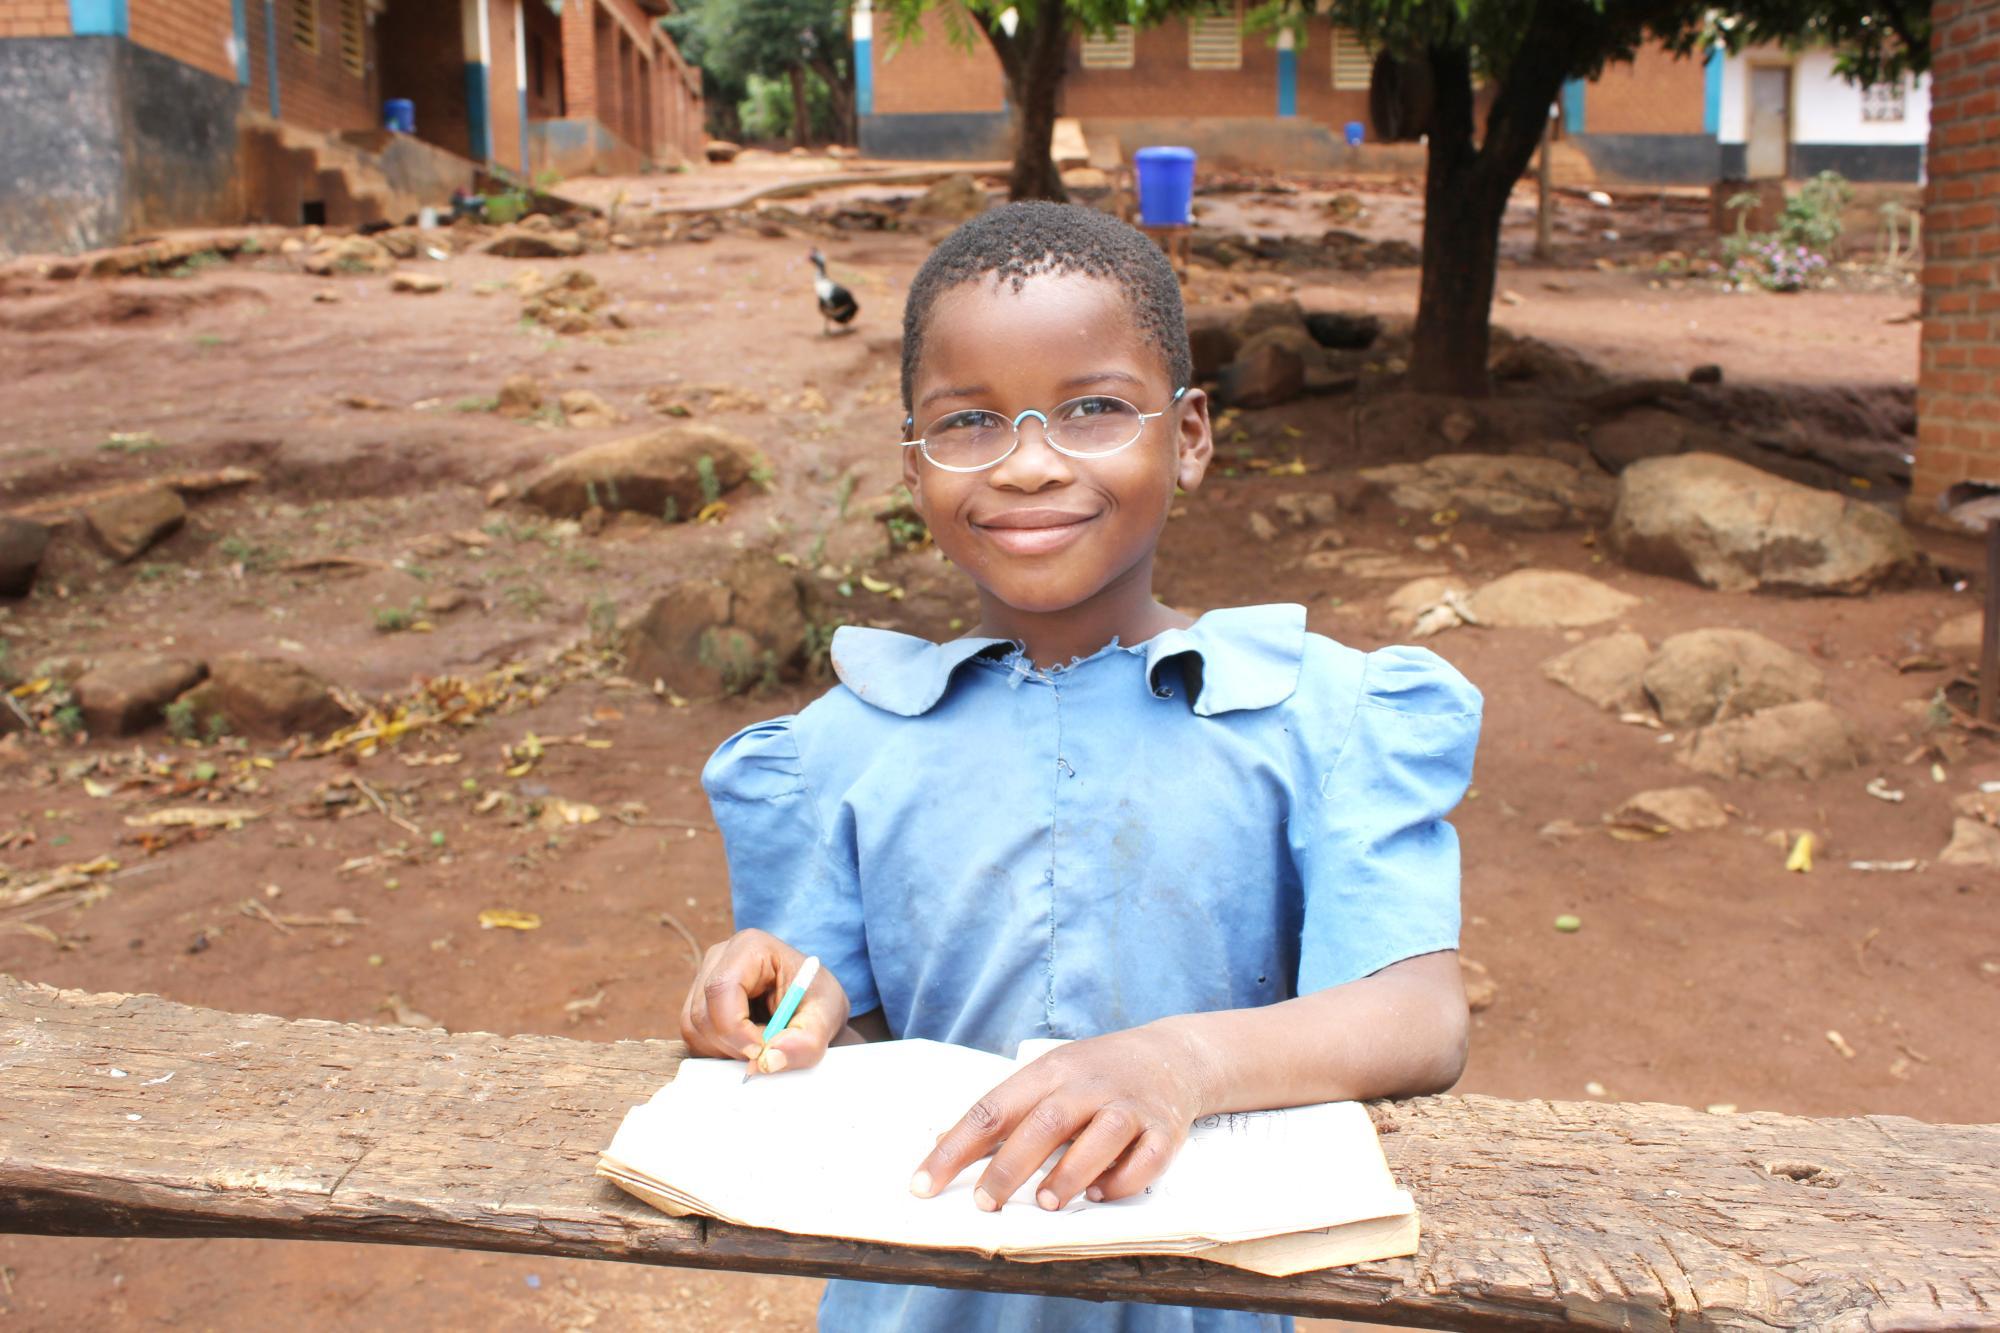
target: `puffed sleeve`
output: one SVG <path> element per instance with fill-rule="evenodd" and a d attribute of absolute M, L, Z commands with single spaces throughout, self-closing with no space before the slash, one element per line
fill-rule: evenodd
<path fill-rule="evenodd" d="M 760 928 L 807 954 L 816 955 L 841 983 L 855 1016 L 880 1007 L 869 959 L 853 850 L 828 837 L 809 783 L 791 717 L 753 725 L 727 740 L 705 765 L 701 779 L 725 845 L 736 928 Z"/>
<path fill-rule="evenodd" d="M 1313 755 L 1317 789 L 1297 791 L 1291 838 L 1302 885 L 1305 912 L 1296 993 L 1304 994 L 1355 980 L 1406 958 L 1458 947 L 1460 867 L 1456 831 L 1444 820 L 1469 787 L 1481 719 L 1481 695 L 1464 677 L 1430 650 L 1395 646 L 1367 655 L 1354 713 L 1346 728 L 1328 727 L 1332 755 Z"/>

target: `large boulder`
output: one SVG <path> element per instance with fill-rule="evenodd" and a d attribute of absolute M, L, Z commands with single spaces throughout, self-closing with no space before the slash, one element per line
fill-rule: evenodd
<path fill-rule="evenodd" d="M 211 664 L 211 676 L 180 697 L 190 707 L 197 726 L 205 735 L 219 717 L 231 733 L 262 739 L 281 740 L 300 734 L 324 735 L 349 722 L 349 714 L 333 699 L 330 683 L 304 666 L 286 659 L 241 655 L 222 658 Z"/>
<path fill-rule="evenodd" d="M 1381 335 L 1383 327 L 1380 317 L 1373 314 L 1345 311 L 1314 311 L 1304 315 L 1304 323 L 1312 337 L 1323 347 L 1334 350 L 1359 351 L 1371 347 Z"/>
<path fill-rule="evenodd" d="M 1645 638 L 1635 631 L 1618 631 L 1581 644 L 1541 664 L 1544 676 L 1576 693 L 1601 709 L 1622 713 L 1636 712 L 1647 706 L 1641 675 L 1652 653 Z"/>
<path fill-rule="evenodd" d="M 1274 406 L 1298 398 L 1305 391 L 1306 373 L 1305 362 L 1298 350 L 1276 339 L 1258 338 L 1245 345 L 1234 360 L 1222 370 L 1217 396 L 1223 406 L 1249 408 Z"/>
<path fill-rule="evenodd" d="M 1750 630 L 1707 627 L 1667 638 L 1643 669 L 1642 684 L 1663 722 L 1672 727 L 1699 726 L 1749 714 L 1777 705 L 1825 698 L 1825 675 L 1809 660 Z"/>
<path fill-rule="evenodd" d="M 988 205 L 988 196 L 971 175 L 961 173 L 944 178 L 931 185 L 910 207 L 910 213 L 917 217 L 961 222 L 983 213 Z"/>
<path fill-rule="evenodd" d="M 660 681 L 674 691 L 695 697 L 740 693 L 766 682 L 796 678 L 804 661 L 809 628 L 801 588 L 794 574 L 766 556 L 754 553 L 743 556 L 718 579 L 687 579 L 668 589 L 625 629 L 626 672 L 641 681 Z"/>
<path fill-rule="evenodd" d="M 396 268 L 396 258 L 385 246 L 366 236 L 348 235 L 327 238 L 318 243 L 303 262 L 305 272 L 323 276 L 335 274 L 388 273 Z"/>
<path fill-rule="evenodd" d="M 0 516 L 0 597 L 23 597 L 31 590 L 49 541 L 49 529 L 38 522 L 14 517 Z"/>
<path fill-rule="evenodd" d="M 1326 393 L 1354 387 L 1357 381 L 1356 374 L 1340 370 L 1322 347 L 1300 327 L 1289 325 L 1276 325 L 1256 332 L 1243 341 L 1237 353 L 1239 359 L 1255 355 L 1266 344 L 1276 345 L 1297 356 L 1302 368 L 1302 388 L 1305 393 Z"/>
<path fill-rule="evenodd" d="M 88 507 L 84 512 L 84 519 L 93 533 L 111 555 L 121 562 L 130 562 L 181 527 L 187 518 L 186 504 L 178 492 L 169 487 L 160 486 L 108 498 Z"/>
<path fill-rule="evenodd" d="M 1186 323 L 1192 363 L 1194 380 L 1200 384 L 1217 379 L 1225 366 L 1235 359 L 1241 342 L 1233 331 L 1235 313 L 1228 308 L 1212 306 L 1190 306 L 1186 312 Z"/>
<path fill-rule="evenodd" d="M 1600 524 L 1610 517 L 1618 488 L 1613 479 L 1594 468 L 1586 471 L 1551 457 L 1474 454 L 1441 454 L 1419 462 L 1362 469 L 1361 476 L 1382 487 L 1396 507 L 1426 514 L 1452 509 L 1461 517 L 1483 520 L 1496 525 L 1541 530 Z"/>
<path fill-rule="evenodd" d="M 509 226 L 478 247 L 483 253 L 506 258 L 574 258 L 584 251 L 583 239 L 574 232 L 531 229 L 524 226 Z"/>
<path fill-rule="evenodd" d="M 1615 618 L 1638 604 L 1639 599 L 1588 577 L 1568 571 L 1544 569 L 1522 569 L 1495 580 L 1473 591 L 1465 601 L 1477 624 L 1505 628 L 1566 628 L 1590 626 Z"/>
<path fill-rule="evenodd" d="M 1311 337 L 1302 308 L 1297 301 L 1288 299 L 1270 299 L 1253 302 L 1232 320 L 1232 331 L 1240 341 L 1246 342 L 1269 329 L 1280 328 L 1295 329 Z"/>
<path fill-rule="evenodd" d="M 1621 473 L 1609 537 L 1614 550 L 1630 567 L 1680 577 L 1724 591 L 1774 590 L 1813 593 L 1859 593 L 1915 568 L 1919 557 L 1910 536 L 1896 520 L 1877 508 L 1779 478 L 1743 463 L 1708 453 L 1638 461 Z"/>
<path fill-rule="evenodd" d="M 589 447 L 553 461 L 528 482 L 522 497 L 526 503 L 555 517 L 579 517 L 593 505 L 607 511 L 630 510 L 673 521 L 689 520 L 711 499 L 742 483 L 750 473 L 752 448 L 740 435 L 703 424 L 676 424 L 638 436 Z"/>
<path fill-rule="evenodd" d="M 144 656 L 110 660 L 81 675 L 71 687 L 88 732 L 99 737 L 123 737 L 143 731 L 159 722 L 166 706 L 201 681 L 207 673 L 203 663 L 187 659 Z"/>
<path fill-rule="evenodd" d="M 1814 780 L 1856 767 L 1868 757 L 1863 742 L 1837 711 L 1823 701 L 1813 700 L 1779 705 L 1701 729 L 1678 757 L 1681 763 L 1698 772 L 1720 778 L 1799 778 Z"/>

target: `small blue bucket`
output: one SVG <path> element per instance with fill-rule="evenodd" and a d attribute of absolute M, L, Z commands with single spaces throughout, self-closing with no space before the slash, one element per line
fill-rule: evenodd
<path fill-rule="evenodd" d="M 1134 154 L 1139 208 L 1142 224 L 1148 226 L 1190 226 L 1196 155 L 1191 148 L 1173 146 L 1139 148 Z"/>
<path fill-rule="evenodd" d="M 412 99 L 386 99 L 383 104 L 383 124 L 386 129 L 407 134 L 414 134 L 414 105 Z"/>
<path fill-rule="evenodd" d="M 1360 146 L 1365 140 L 1365 124 L 1360 121 L 1350 121 L 1345 123 L 1344 128 L 1345 141 L 1348 146 L 1353 147 Z"/>

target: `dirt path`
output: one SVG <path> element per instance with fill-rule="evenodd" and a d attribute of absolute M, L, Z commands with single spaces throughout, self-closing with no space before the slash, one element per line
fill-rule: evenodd
<path fill-rule="evenodd" d="M 926 240 L 908 232 L 846 237 L 826 246 L 864 311 L 854 336 L 820 337 L 800 235 L 596 252 L 572 263 L 469 257 L 405 264 L 450 278 L 441 296 L 391 295 L 383 277 L 306 278 L 283 256 L 250 257 L 179 280 L 17 284 L 0 298 L 8 434 L 0 442 L 0 511 L 169 472 L 237 463 L 261 471 L 262 484 L 198 502 L 187 528 L 130 566 L 113 566 L 72 531 L 59 536 L 36 595 L 0 610 L 15 673 L 118 650 L 290 655 L 369 697 L 405 688 L 414 677 L 522 666 L 546 690 L 362 759 L 294 757 L 283 746 L 185 747 L 166 740 L 0 750 L 0 888 L 107 853 L 129 868 L 100 894 L 0 926 L 0 971 L 71 987 L 153 991 L 194 1004 L 304 1016 L 606 1038 L 671 1034 L 691 952 L 729 930 L 721 853 L 695 782 L 702 758 L 738 725 L 802 705 L 813 688 L 677 706 L 590 650 L 593 633 L 672 583 L 762 545 L 812 564 L 880 539 L 856 503 L 895 483 L 897 315 Z M 1818 1114 L 1898 1113 L 1945 1121 L 1992 1118 L 2000 965 L 1990 872 L 1856 873 L 1849 860 L 1934 859 L 1950 833 L 1950 797 L 2000 775 L 2000 750 L 1977 738 L 1936 783 L 1927 758 L 1903 764 L 1936 677 L 1896 669 L 1974 595 L 1941 584 L 1840 601 L 1723 595 L 1617 568 L 1582 533 L 1514 534 L 1459 523 L 1450 562 L 1472 583 L 1527 565 L 1584 571 L 1641 599 L 1624 621 L 1654 642 L 1684 628 L 1745 625 L 1813 658 L 1880 763 L 1825 782 L 1711 783 L 1739 811 L 1729 830 L 1629 843 L 1595 832 L 1600 815 L 1631 793 L 1687 780 L 1656 732 L 1622 724 L 1543 679 L 1539 665 L 1574 639 L 1559 631 L 1455 629 L 1431 642 L 1486 691 L 1488 723 L 1474 795 L 1456 818 L 1466 849 L 1464 950 L 1498 982 L 1498 1000 L 1479 1016 L 1465 1090 L 1521 1097 L 1650 1099 Z M 0 1239 L 0 1309 L 18 1329 L 482 1326 L 499 1329 L 806 1326 L 816 1283 L 358 1246 Z M 1616 373 L 1677 376 L 1709 360 L 1740 382 L 1907 383 L 1917 335 L 1898 292 L 1743 297 L 1587 267 L 1506 272 L 1503 324 L 1582 349 Z M 1187 608 L 1296 599 L 1318 629 L 1364 647 L 1400 639 L 1383 603 L 1394 586 L 1306 567 L 1307 533 L 1254 538 L 1249 514 L 1412 442 L 1357 440 L 1347 400 L 1307 400 L 1243 417 L 1229 471 L 1191 500 L 1163 549 L 1162 592 Z M 748 435 L 771 463 L 771 487 L 739 493 L 718 525 L 620 520 L 595 537 L 484 497 L 557 453 L 649 428 L 648 389 L 706 403 L 705 385 L 735 397 L 697 415 Z M 902 596 L 828 590 L 848 619 L 944 636 L 971 610 L 967 589 L 921 552 L 872 566 Z M 625 330 L 563 338 L 521 323 L 512 277 L 575 266 L 594 274 L 620 301 Z M 261 819 L 147 852 L 123 818 L 158 805 L 203 762 Z M 514 373 L 599 394 L 631 421 L 588 430 L 496 417 L 489 401 Z M 1308 304 L 1408 311 L 1413 273 L 1310 276 Z M 1417 531 L 1380 499 L 1339 523 L 1348 544 L 1410 553 Z M 1788 874 L 1769 833 L 1808 829 L 1824 842 L 1812 874 Z M 379 613 L 449 600 L 465 597 L 428 632 L 381 632 Z M 518 812 L 557 799 L 597 806 L 597 822 L 548 827 Z M 500 906 L 539 914 L 535 931 L 480 929 L 478 913 Z M 1975 568 L 1969 546 L 1925 538 L 1945 566 Z M 567 739 L 512 776 L 527 736 Z M 1265 477 L 1246 464 L 1297 457 L 1304 478 Z M 1878 773 L 1908 796 L 1892 806 L 1862 790 Z M 321 556 L 361 561 L 346 572 L 287 568 Z M 158 445 L 102 448 L 113 432 L 151 433 Z M 356 797 L 360 782 L 416 829 Z"/>

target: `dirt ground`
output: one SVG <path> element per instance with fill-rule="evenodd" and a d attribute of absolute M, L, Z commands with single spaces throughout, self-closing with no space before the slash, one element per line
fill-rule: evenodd
<path fill-rule="evenodd" d="M 0 888 L 107 854 L 122 863 L 94 889 L 0 915 L 0 971 L 59 986 L 154 993 L 222 1010 L 601 1039 L 672 1035 L 693 952 L 730 930 L 723 858 L 695 779 L 705 755 L 737 726 L 803 705 L 823 682 L 737 699 L 683 701 L 621 676 L 604 631 L 679 578 L 716 570 L 745 547 L 840 563 L 880 539 L 860 502 L 894 487 L 901 296 L 936 231 L 810 236 L 776 227 L 546 261 L 468 255 L 406 264 L 450 279 L 441 295 L 393 295 L 384 276 L 309 277 L 268 251 L 175 278 L 58 282 L 18 274 L 0 287 L 0 510 L 49 506 L 120 482 L 236 464 L 262 480 L 198 500 L 185 529 L 129 566 L 111 563 L 72 524 L 58 535 L 33 596 L 0 608 L 0 630 L 16 677 L 118 650 L 291 656 L 367 700 L 403 694 L 420 678 L 522 671 L 470 726 L 419 732 L 370 756 L 310 757 L 282 744 L 12 741 L 0 754 Z M 1641 599 L 1623 622 L 1652 640 L 1701 626 L 1749 626 L 1814 659 L 1879 762 L 1824 782 L 1710 782 L 1738 813 L 1728 830 L 1633 842 L 1604 835 L 1599 817 L 1629 794 L 1688 780 L 1660 732 L 1622 723 L 1544 679 L 1539 666 L 1578 634 L 1460 627 L 1429 641 L 1487 694 L 1477 785 L 1455 820 L 1464 842 L 1464 953 L 1491 971 L 1498 997 L 1477 1017 L 1465 1092 L 1959 1121 L 1990 1119 L 2000 1088 L 2000 954 L 1993 874 L 1934 864 L 1951 831 L 1950 798 L 2000 776 L 2000 747 L 1974 735 L 1934 775 L 1914 711 L 1941 678 L 1898 671 L 1944 618 L 1976 607 L 1971 543 L 1922 533 L 1939 578 L 1855 599 L 1726 595 L 1620 568 L 1586 532 L 1519 533 L 1459 522 L 1437 558 L 1474 583 L 1526 565 L 1583 571 Z M 0 1325 L 24 1330 L 453 1327 L 507 1329 L 808 1327 L 818 1283 L 387 1247 L 0 1238 Z M 1711 361 L 1740 383 L 1895 387 L 1912 381 L 1917 334 L 1907 285 L 1778 296 L 1661 283 L 1649 264 L 1597 267 L 1589 229 L 1575 228 L 1555 267 L 1506 266 L 1498 323 L 1570 347 L 1616 376 L 1678 376 Z M 1305 568 L 1306 532 L 1258 540 L 1249 519 L 1288 489 L 1330 490 L 1347 470 L 1430 446 L 1371 434 L 1348 397 L 1242 413 L 1218 474 L 1171 524 L 1161 560 L 1161 593 L 1182 608 L 1299 600 L 1316 629 L 1366 648 L 1398 640 L 1381 582 Z M 663 387 L 764 451 L 773 479 L 734 494 L 719 523 L 618 520 L 594 536 L 485 497 L 556 454 L 658 425 L 645 395 Z M 841 618 L 948 638 L 973 612 L 968 586 L 919 550 L 822 582 Z M 594 274 L 622 305 L 625 330 L 559 337 L 521 321 L 511 278 L 575 266 Z M 490 412 L 503 378 L 525 371 L 553 390 L 590 388 L 631 420 L 586 430 Z M 1414 270 L 1295 275 L 1308 307 L 1412 311 Z M 220 787 L 228 807 L 259 813 L 241 828 L 136 843 L 125 819 Z M 862 305 L 856 333 L 822 338 L 804 256 L 816 238 Z M 1339 523 L 1348 544 L 1408 553 L 1431 532 L 1377 498 Z M 603 819 L 551 828 L 511 811 L 558 800 L 596 805 Z M 1822 842 L 1813 872 L 1792 874 L 1769 834 L 1806 830 Z M 465 603 L 425 628 L 383 633 L 380 613 L 448 600 Z M 479 928 L 489 907 L 538 913 L 534 931 Z M 1850 860 L 1923 859 L 1910 873 L 1860 873 Z M 1908 798 L 1892 805 L 1863 791 L 1879 775 Z M 1273 477 L 1260 465 L 1297 459 L 1305 474 Z M 104 447 L 118 431 L 158 442 Z"/>

